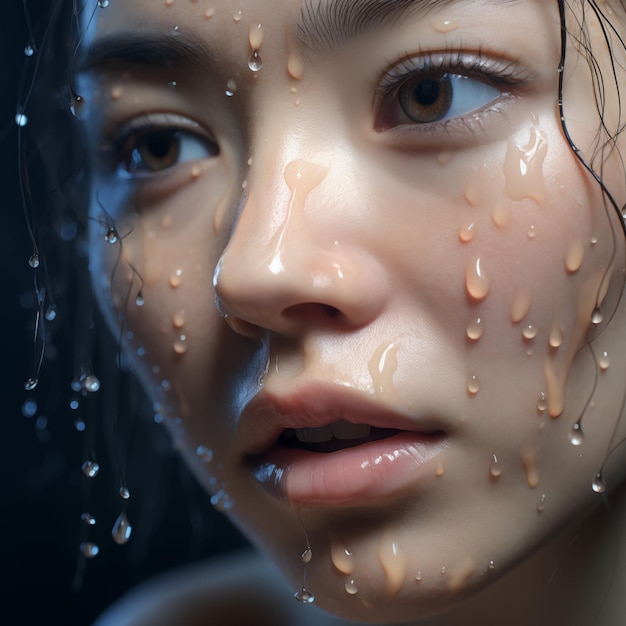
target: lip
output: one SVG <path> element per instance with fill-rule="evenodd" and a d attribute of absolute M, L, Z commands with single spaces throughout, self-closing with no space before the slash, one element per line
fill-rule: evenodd
<path fill-rule="evenodd" d="M 435 475 L 433 462 L 448 446 L 448 438 L 439 421 L 431 417 L 421 418 L 403 413 L 353 389 L 337 385 L 310 384 L 290 388 L 289 394 L 276 394 L 263 390 L 250 402 L 241 415 L 239 427 L 246 463 L 261 486 L 277 497 L 286 499 L 294 506 L 334 507 L 339 506 L 363 506 L 394 497 Z M 356 424 L 367 424 L 376 428 L 392 429 L 400 431 L 391 437 L 328 453 L 313 452 L 279 445 L 278 440 L 285 429 L 323 427 L 340 419 Z"/>

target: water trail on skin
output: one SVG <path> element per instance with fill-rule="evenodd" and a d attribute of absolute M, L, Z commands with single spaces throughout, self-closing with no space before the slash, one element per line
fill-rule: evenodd
<path fill-rule="evenodd" d="M 303 580 L 301 589 L 295 592 L 294 597 L 297 601 L 303 604 L 312 604 L 315 600 L 314 594 L 307 588 L 307 567 L 313 558 L 313 554 L 307 533 L 303 523 L 300 510 L 299 509 L 295 511 L 305 539 L 305 548 L 300 557 L 301 560 L 304 566 L 303 571 Z"/>

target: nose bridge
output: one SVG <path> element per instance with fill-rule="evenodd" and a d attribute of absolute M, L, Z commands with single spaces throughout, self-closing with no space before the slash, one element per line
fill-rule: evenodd
<path fill-rule="evenodd" d="M 328 158 L 311 156 L 310 151 L 305 159 L 272 158 L 260 160 L 257 154 L 251 166 L 247 183 L 248 197 L 240 213 L 238 222 L 216 270 L 214 282 L 219 308 L 227 316 L 272 330 L 285 331 L 301 325 L 303 320 L 338 318 L 337 313 L 349 325 L 362 325 L 373 314 L 374 302 L 362 303 L 362 290 L 367 288 L 361 275 L 367 271 L 360 262 L 352 242 L 345 242 L 333 231 L 332 212 L 332 164 Z"/>

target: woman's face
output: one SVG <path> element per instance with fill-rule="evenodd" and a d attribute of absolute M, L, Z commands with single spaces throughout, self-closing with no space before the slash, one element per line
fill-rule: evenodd
<path fill-rule="evenodd" d="M 612 443 L 620 440 L 625 358 L 614 346 L 624 339 L 625 315 L 619 303 L 625 259 L 621 227 L 595 181 L 575 157 L 561 131 L 557 99 L 560 28 L 556 2 L 309 0 L 243 0 L 238 3 L 202 0 L 113 0 L 95 11 L 85 43 L 85 72 L 79 77 L 80 111 L 93 148 L 91 262 L 96 292 L 113 328 L 123 324 L 129 355 L 177 445 L 218 506 L 287 572 L 297 589 L 304 581 L 321 606 L 354 618 L 392 621 L 426 614 L 497 578 L 571 519 L 594 506 L 592 483 Z M 569 45 L 563 93 L 569 132 L 621 206 L 626 200 L 617 151 L 603 143 L 588 63 Z M 610 67 L 598 24 L 589 18 L 587 29 L 611 101 Z M 603 474 L 610 486 L 621 473 L 619 461 Z M 609 105 L 605 123 L 618 123 Z M 310 544 L 312 559 L 300 556 Z"/>

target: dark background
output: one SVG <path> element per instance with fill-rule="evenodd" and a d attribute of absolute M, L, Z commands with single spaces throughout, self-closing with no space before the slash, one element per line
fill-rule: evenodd
<path fill-rule="evenodd" d="M 17 128 L 14 119 L 20 91 L 19 83 L 24 64 L 34 61 L 23 54 L 29 37 L 23 16 L 22 0 L 4 0 L 0 28 L 0 178 L 2 182 L 0 240 L 0 263 L 2 282 L 0 321 L 4 336 L 0 343 L 0 475 L 2 482 L 0 513 L 0 622 L 4 624 L 37 625 L 43 624 L 88 625 L 109 604 L 138 583 L 166 569 L 240 546 L 243 540 L 222 517 L 211 509 L 207 495 L 197 486 L 170 447 L 162 427 L 148 419 L 140 420 L 137 431 L 129 440 L 129 485 L 133 494 L 127 509 L 134 530 L 130 542 L 122 547 L 111 541 L 111 528 L 123 505 L 116 493 L 118 483 L 105 462 L 99 477 L 89 482 L 79 470 L 85 458 L 85 435 L 73 426 L 79 412 L 70 410 L 72 370 L 72 346 L 54 344 L 43 366 L 40 386 L 31 394 L 24 389 L 24 381 L 31 375 L 33 364 L 33 328 L 35 309 L 32 269 L 27 265 L 32 249 L 18 188 Z M 97 543 L 101 552 L 92 560 L 79 559 L 79 544 L 86 538 Z M 98 520 L 96 525 L 88 528 L 81 520 L 81 514 L 88 511 Z M 36 16 L 37 8 L 49 0 L 29 0 L 30 11 Z M 38 403 L 33 415 L 22 409 L 27 400 Z"/>

